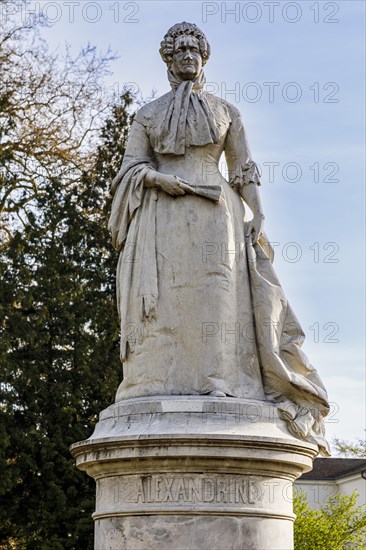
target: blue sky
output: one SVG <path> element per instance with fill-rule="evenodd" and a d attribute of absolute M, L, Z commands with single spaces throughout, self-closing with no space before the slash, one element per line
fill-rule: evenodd
<path fill-rule="evenodd" d="M 128 82 L 146 98 L 154 91 L 160 96 L 169 90 L 165 67 L 157 51 L 163 36 L 171 25 L 184 20 L 194 22 L 205 31 L 213 52 L 205 68 L 206 79 L 211 91 L 235 104 L 242 113 L 254 158 L 262 168 L 262 199 L 266 217 L 266 231 L 276 250 L 275 267 L 283 286 L 307 336 L 304 348 L 326 384 L 333 410 L 326 426 L 329 439 L 335 436 L 350 439 L 365 437 L 364 295 L 364 187 L 365 173 L 364 132 L 365 70 L 364 1 L 310 2 L 264 2 L 137 1 L 67 2 L 33 2 L 37 10 L 44 10 L 54 24 L 43 33 L 52 47 L 62 46 L 67 41 L 74 52 L 90 41 L 103 51 L 110 47 L 120 56 L 112 65 L 113 74 L 108 77 L 108 85 L 119 90 Z"/>

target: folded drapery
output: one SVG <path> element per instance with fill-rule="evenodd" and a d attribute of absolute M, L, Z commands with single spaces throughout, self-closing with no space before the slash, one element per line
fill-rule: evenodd
<path fill-rule="evenodd" d="M 272 266 L 273 252 L 266 236 L 262 235 L 258 244 L 253 245 L 250 238 L 246 240 L 247 259 L 254 316 L 255 330 L 264 388 L 267 398 L 277 403 L 280 414 L 293 434 L 301 439 L 316 443 L 324 455 L 330 454 L 324 435 L 324 417 L 329 411 L 326 391 L 318 375 L 301 348 L 304 338 L 304 334 L 287 300 Z M 127 164 L 117 177 L 114 183 L 117 188 L 114 198 L 110 223 L 114 246 L 121 251 L 116 276 L 124 285 L 117 287 L 117 297 L 122 331 L 129 331 L 128 310 L 131 274 L 133 269 L 138 269 L 139 290 L 138 294 L 140 319 L 143 323 L 156 316 L 158 300 L 158 277 L 156 251 L 156 208 L 157 190 L 144 188 L 143 180 L 147 170 L 155 166 L 143 158 Z M 126 360 L 128 334 L 121 334 L 121 360 Z M 128 254 L 121 253 L 127 247 Z"/>
<path fill-rule="evenodd" d="M 160 126 L 155 151 L 161 154 L 167 154 L 184 155 L 187 146 L 193 145 L 200 146 L 218 142 L 220 138 L 219 130 L 216 124 L 214 116 L 205 94 L 202 92 L 205 80 L 203 70 L 195 81 L 179 81 L 168 69 L 168 77 L 172 87 L 174 94 L 168 107 L 166 115 Z"/>
<path fill-rule="evenodd" d="M 273 256 L 269 257 L 268 239 L 263 237 L 254 245 L 249 237 L 246 242 L 248 268 L 254 316 L 256 337 L 265 393 L 268 398 L 278 403 L 278 407 L 281 417 L 285 420 L 291 432 L 297 437 L 317 444 L 322 455 L 330 455 L 330 449 L 325 437 L 324 418 L 329 412 L 327 393 L 317 372 L 301 349 L 305 336 L 300 325 L 289 304 L 272 266 Z"/>

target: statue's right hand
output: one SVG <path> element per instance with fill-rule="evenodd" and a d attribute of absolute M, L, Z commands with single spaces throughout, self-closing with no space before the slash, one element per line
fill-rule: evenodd
<path fill-rule="evenodd" d="M 174 176 L 160 173 L 156 173 L 155 185 L 160 188 L 167 193 L 173 196 L 185 195 L 185 188 L 184 190 L 185 185 L 181 182 Z"/>

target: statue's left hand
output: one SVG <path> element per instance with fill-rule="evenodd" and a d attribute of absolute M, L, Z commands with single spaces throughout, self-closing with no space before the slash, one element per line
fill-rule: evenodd
<path fill-rule="evenodd" d="M 248 222 L 247 221 L 246 231 L 246 235 L 247 237 L 251 237 L 253 245 L 254 244 L 258 243 L 258 239 L 262 232 L 263 228 L 264 218 L 262 214 L 255 214 L 253 218 L 253 219 Z"/>

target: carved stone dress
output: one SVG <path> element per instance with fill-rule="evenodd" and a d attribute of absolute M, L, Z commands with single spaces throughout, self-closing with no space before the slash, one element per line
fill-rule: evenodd
<path fill-rule="evenodd" d="M 113 184 L 114 198 L 110 223 L 114 245 L 121 251 L 117 272 L 117 294 L 121 324 L 121 358 L 123 362 L 123 380 L 117 392 L 116 400 L 155 395 L 197 395 L 219 390 L 232 397 L 255 399 L 273 399 L 294 407 L 284 410 L 295 432 L 302 437 L 315 437 L 320 445 L 326 446 L 322 433 L 322 419 L 327 410 L 326 392 L 316 372 L 300 349 L 303 334 L 288 304 L 268 258 L 260 246 L 254 247 L 245 240 L 244 205 L 239 193 L 241 185 L 256 184 L 257 180 L 239 111 L 233 106 L 210 94 L 205 95 L 214 116 L 220 135 L 218 142 L 200 146 L 189 144 L 182 155 L 158 153 L 163 121 L 173 97 L 171 92 L 139 109 L 133 123 L 121 169 Z M 164 191 L 144 188 L 144 177 L 149 166 L 160 172 L 181 177 L 193 187 L 221 187 L 221 198 L 217 203 L 202 196 L 187 194 L 175 198 Z M 223 151 L 226 157 L 230 183 L 220 174 L 219 163 Z M 195 112 L 193 108 L 188 112 L 187 125 L 195 126 Z M 316 411 L 310 411 L 315 402 Z"/>

